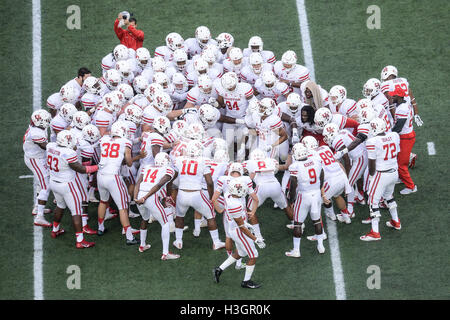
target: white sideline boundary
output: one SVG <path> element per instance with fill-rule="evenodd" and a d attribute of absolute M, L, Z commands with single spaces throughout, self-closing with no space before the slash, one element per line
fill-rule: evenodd
<path fill-rule="evenodd" d="M 327 231 L 330 250 L 333 273 L 333 277 L 335 285 L 336 299 L 339 300 L 346 300 L 346 295 L 343 271 L 340 254 L 338 236 L 336 225 L 336 222 L 327 218 Z M 304 62 L 310 73 L 311 80 L 315 81 L 315 73 L 309 28 L 304 0 L 296 0 L 297 11 L 298 13 L 300 30 L 304 56 Z"/>
<path fill-rule="evenodd" d="M 429 156 L 430 155 L 436 155 L 435 145 L 434 142 L 427 142 L 427 147 Z"/>
<path fill-rule="evenodd" d="M 42 93 L 41 82 L 41 5 L 40 0 L 33 0 L 32 5 L 32 73 L 33 81 L 33 111 L 37 110 L 41 108 Z M 34 253 L 33 260 L 34 282 L 34 300 L 44 300 L 43 289 L 43 232 L 42 227 L 34 226 L 33 239 L 34 237 Z M 34 180 L 33 197 L 33 204 L 36 193 L 35 187 L 36 183 Z"/>

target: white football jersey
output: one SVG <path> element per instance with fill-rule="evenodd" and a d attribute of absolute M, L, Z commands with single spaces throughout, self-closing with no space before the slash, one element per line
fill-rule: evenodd
<path fill-rule="evenodd" d="M 256 173 L 253 179 L 256 185 L 261 185 L 265 183 L 274 182 L 279 182 L 275 176 L 277 169 L 278 163 L 276 159 L 270 158 L 264 158 L 266 159 L 255 161 L 257 160 L 248 160 L 245 162 L 245 167 L 250 174 Z"/>
<path fill-rule="evenodd" d="M 218 162 L 211 160 L 206 160 L 207 165 L 210 167 L 211 175 L 213 182 L 214 186 L 214 190 L 216 190 L 218 182 L 218 179 L 224 175 L 226 170 L 227 170 L 228 164 L 227 162 Z M 205 180 L 204 179 L 202 186 L 203 189 L 207 189 L 207 185 Z"/>
<path fill-rule="evenodd" d="M 186 97 L 188 102 L 189 102 L 195 105 L 200 105 L 208 103 L 209 98 L 213 97 L 213 98 L 217 99 L 218 95 L 217 91 L 216 91 L 213 86 L 211 93 L 210 94 L 206 94 L 202 93 L 198 87 L 199 86 L 194 86 L 193 88 L 189 90 Z"/>
<path fill-rule="evenodd" d="M 26 157 L 31 158 L 44 158 L 46 157 L 45 153 L 46 151 L 40 147 L 37 143 L 43 143 L 48 142 L 48 138 L 47 131 L 43 129 L 36 127 L 30 125 L 26 131 L 23 138 L 23 150 Z"/>
<path fill-rule="evenodd" d="M 172 162 L 175 163 L 176 159 L 185 155 L 185 152 L 188 142 L 192 140 L 182 137 L 181 136 L 178 140 L 178 142 L 172 149 L 169 154 L 169 156 Z"/>
<path fill-rule="evenodd" d="M 258 97 L 260 100 L 264 98 L 270 98 L 274 100 L 277 104 L 286 100 L 285 96 L 283 96 L 287 94 L 291 91 L 290 90 L 289 86 L 285 83 L 278 81 L 277 80 L 273 86 L 274 87 L 269 88 L 265 86 L 261 78 L 258 78 L 255 83 L 254 86 L 259 95 Z"/>
<path fill-rule="evenodd" d="M 330 103 L 329 106 L 330 109 L 333 114 L 339 114 L 343 115 L 347 117 L 357 116 L 359 112 L 358 107 L 357 109 L 356 101 L 352 99 L 345 99 L 339 107 L 336 106 Z"/>
<path fill-rule="evenodd" d="M 335 151 L 339 151 L 342 147 L 348 147 L 355 139 L 355 137 L 350 133 L 346 130 L 341 130 L 334 140 L 333 139 L 332 147 Z M 359 145 L 348 153 L 349 156 L 351 160 L 356 160 L 364 154 L 365 150 L 364 146 L 363 144 L 359 144 Z"/>
<path fill-rule="evenodd" d="M 219 80 L 215 80 L 214 85 L 215 89 L 218 95 L 222 96 L 225 104 L 226 113 L 225 115 L 230 117 L 237 118 L 242 118 L 245 116 L 248 105 L 248 99 L 253 98 L 253 89 L 250 84 L 241 82 L 237 83 L 235 90 L 231 92 L 223 88 Z"/>
<path fill-rule="evenodd" d="M 252 85 L 254 85 L 257 79 L 259 79 L 262 73 L 266 71 L 272 71 L 273 67 L 271 64 L 267 63 L 263 63 L 261 72 L 258 74 L 254 73 L 254 72 L 250 65 L 245 65 L 247 66 L 242 67 L 239 77 L 240 77 L 241 81 L 246 82 Z"/>
<path fill-rule="evenodd" d="M 154 164 L 154 159 L 153 155 L 152 148 L 153 145 L 158 146 L 160 146 L 162 151 L 163 144 L 168 142 L 167 141 L 162 135 L 155 131 L 153 132 L 144 132 L 141 137 L 142 137 L 141 150 L 145 150 L 147 152 L 147 156 L 140 161 L 141 167 L 145 165 Z"/>
<path fill-rule="evenodd" d="M 48 97 L 46 104 L 49 109 L 59 110 L 59 109 L 64 103 L 62 100 L 60 95 L 58 91 L 57 93 L 54 93 Z"/>
<path fill-rule="evenodd" d="M 76 151 L 72 149 L 58 146 L 55 142 L 51 142 L 47 144 L 47 164 L 50 174 L 50 179 L 60 182 L 70 182 L 75 180 L 75 176 L 76 172 L 70 168 L 69 163 L 78 163 L 78 157 Z"/>
<path fill-rule="evenodd" d="M 338 177 L 343 174 L 345 174 L 340 165 L 335 159 L 332 152 L 328 146 L 321 146 L 312 151 L 310 156 L 319 159 L 322 163 L 322 167 L 324 171 L 324 177 L 326 181 L 333 178 Z"/>
<path fill-rule="evenodd" d="M 414 131 L 413 129 L 413 125 L 414 113 L 413 108 L 410 103 L 405 102 L 397 106 L 395 111 L 396 119 L 406 119 L 406 121 L 402 129 L 399 134 L 402 135 L 408 134 Z"/>
<path fill-rule="evenodd" d="M 259 52 L 261 54 L 264 63 L 272 64 L 276 62 L 276 58 L 273 52 L 268 50 L 261 50 L 263 51 Z M 252 51 L 250 48 L 244 48 L 243 51 L 243 55 L 244 57 L 248 57 L 251 55 Z"/>
<path fill-rule="evenodd" d="M 231 233 L 235 229 L 240 227 L 237 224 L 234 219 L 237 218 L 242 218 L 245 222 L 247 219 L 247 215 L 245 203 L 245 197 L 241 198 L 235 198 L 228 194 L 224 196 L 225 204 L 225 216 L 228 222 L 228 232 Z"/>
<path fill-rule="evenodd" d="M 243 68 L 249 64 L 248 59 L 247 57 L 244 57 L 239 65 L 235 65 L 232 60 L 228 57 L 223 62 L 223 72 L 225 73 L 230 72 L 234 72 L 239 78 L 239 76 L 241 73 L 242 68 Z"/>
<path fill-rule="evenodd" d="M 206 159 L 202 158 L 178 157 L 175 161 L 175 169 L 178 173 L 179 177 L 179 189 L 190 190 L 202 190 L 202 182 L 204 178 L 204 175 L 211 173 L 210 167 L 206 164 Z"/>
<path fill-rule="evenodd" d="M 286 80 L 292 82 L 303 82 L 309 80 L 309 70 L 305 67 L 301 65 L 296 65 L 289 70 L 285 69 L 281 61 L 277 61 L 274 65 L 274 72 L 277 77 L 281 80 Z M 300 96 L 304 96 L 301 92 L 300 88 L 292 88 L 293 92 L 297 92 Z"/>
<path fill-rule="evenodd" d="M 194 70 L 190 72 L 189 71 L 186 77 L 188 84 L 188 86 L 192 87 L 197 85 L 199 75 L 197 71 L 195 70 Z M 213 81 L 222 77 L 222 73 L 216 69 L 208 69 L 207 72 L 208 75 L 212 81 Z"/>
<path fill-rule="evenodd" d="M 289 167 L 289 172 L 291 176 L 295 176 L 297 179 L 297 192 L 307 192 L 316 191 L 320 192 L 320 176 L 322 169 L 322 163 L 319 159 L 312 157 L 308 157 L 305 161 L 294 161 Z"/>
<path fill-rule="evenodd" d="M 229 175 L 223 175 L 218 178 L 217 183 L 215 190 L 222 194 L 223 194 L 225 198 L 229 193 L 229 182 L 233 179 L 237 179 Z M 253 182 L 249 176 L 240 176 L 239 179 L 245 184 L 247 184 L 248 190 L 248 194 L 251 194 L 255 192 L 254 188 L 253 187 Z M 245 198 L 242 198 L 243 203 L 245 206 Z"/>
<path fill-rule="evenodd" d="M 146 68 L 141 71 L 140 75 L 147 79 L 148 83 L 153 83 L 153 80 L 154 72 L 151 66 L 147 66 Z"/>
<path fill-rule="evenodd" d="M 392 169 L 398 169 L 397 155 L 400 150 L 400 138 L 397 132 L 388 132 L 384 135 L 379 135 L 371 138 L 367 140 L 366 145 L 367 150 L 369 159 L 376 160 L 376 171 L 384 171 Z"/>
<path fill-rule="evenodd" d="M 196 38 L 189 38 L 184 41 L 184 48 L 185 50 L 191 58 L 201 53 L 203 50 L 198 43 Z M 217 43 L 214 39 L 210 39 L 207 44 L 204 45 L 204 49 L 207 46 L 212 45 L 216 45 L 217 47 Z"/>
<path fill-rule="evenodd" d="M 106 135 L 99 140 L 99 144 L 101 149 L 101 157 L 99 165 L 99 173 L 106 174 L 112 174 L 116 175 L 119 174 L 122 163 L 125 156 L 125 151 L 127 147 L 131 149 L 132 145 L 130 141 L 125 138 L 113 137 Z"/>
<path fill-rule="evenodd" d="M 166 115 L 164 113 L 159 111 L 151 105 L 149 105 L 144 109 L 142 117 L 142 122 L 148 125 L 152 125 L 155 118 L 160 117 L 158 116 L 162 116 Z"/>
<path fill-rule="evenodd" d="M 150 105 L 150 103 L 146 96 L 142 94 L 138 94 L 131 98 L 129 102 L 130 104 L 134 104 L 138 106 L 143 110 L 148 106 Z"/>
<path fill-rule="evenodd" d="M 385 109 L 383 105 L 374 103 L 373 108 L 375 112 L 378 117 L 379 118 L 383 119 L 386 125 L 386 131 L 391 131 L 391 130 L 393 126 L 393 119 L 391 113 Z"/>
<path fill-rule="evenodd" d="M 79 143 L 79 141 L 83 139 L 82 134 L 82 130 L 79 129 L 74 126 L 72 122 L 70 130 L 70 133 L 74 136 L 77 146 Z"/>
<path fill-rule="evenodd" d="M 113 123 L 115 122 L 116 118 L 115 114 L 113 113 L 108 112 L 104 110 L 99 110 L 95 113 L 94 118 L 94 124 L 99 128 L 103 127 L 108 129 L 106 130 L 110 130 Z"/>
<path fill-rule="evenodd" d="M 151 165 L 146 165 L 141 169 L 140 173 L 142 176 L 142 180 L 140 186 L 139 191 L 149 192 L 154 186 L 158 184 L 165 175 L 169 175 L 171 180 L 175 174 L 175 171 L 169 166 L 162 167 L 158 167 Z M 166 185 L 165 185 L 160 189 L 166 189 Z"/>
<path fill-rule="evenodd" d="M 398 88 L 406 92 L 406 96 L 404 98 L 409 105 L 411 102 L 409 94 L 409 84 L 406 78 L 400 78 L 402 77 L 398 78 L 397 78 L 390 80 L 381 83 L 381 90 L 383 94 L 387 92 L 391 92 L 396 90 Z"/>
<path fill-rule="evenodd" d="M 78 158 L 80 163 L 82 163 L 82 158 L 84 158 L 87 160 L 91 160 L 94 156 L 94 145 L 93 145 L 89 142 L 83 139 L 79 139 L 77 145 L 77 152 Z"/>
<path fill-rule="evenodd" d="M 52 132 L 58 131 L 58 132 L 63 130 L 67 128 L 69 124 L 66 121 L 58 112 L 56 116 L 55 117 L 51 119 L 50 126 Z"/>
<path fill-rule="evenodd" d="M 111 69 L 114 69 L 115 67 L 116 62 L 114 58 L 113 53 L 110 53 L 103 57 L 101 62 L 102 72 L 104 76 L 106 72 Z"/>
<path fill-rule="evenodd" d="M 158 56 L 162 57 L 166 62 L 169 62 L 173 60 L 173 51 L 169 47 L 165 46 L 160 46 L 156 48 L 154 54 L 155 57 Z"/>
<path fill-rule="evenodd" d="M 86 111 L 88 111 L 97 105 L 102 100 L 102 96 L 101 95 L 97 95 L 90 93 L 86 93 L 82 96 L 81 101 L 81 102 L 84 107 Z"/>
<path fill-rule="evenodd" d="M 274 112 L 273 114 L 263 120 L 260 118 L 256 125 L 257 132 L 259 141 L 261 145 L 265 145 L 272 144 L 279 139 L 279 135 L 273 131 L 283 128 L 283 124 L 280 117 Z"/>

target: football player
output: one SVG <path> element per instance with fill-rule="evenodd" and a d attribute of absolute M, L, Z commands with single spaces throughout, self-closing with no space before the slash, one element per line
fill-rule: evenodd
<path fill-rule="evenodd" d="M 266 98 L 270 98 L 274 100 L 277 104 L 283 101 L 285 101 L 290 92 L 290 90 L 287 84 L 278 80 L 273 72 L 271 71 L 265 71 L 262 73 L 260 78 L 255 81 L 254 88 L 254 94 L 260 99 Z"/>
<path fill-rule="evenodd" d="M 166 45 L 164 46 L 160 46 L 155 49 L 155 56 L 159 56 L 163 58 L 166 62 L 170 62 L 173 61 L 174 57 L 174 53 L 176 49 L 184 50 L 184 40 L 180 34 L 175 32 L 172 32 L 167 35 L 165 39 Z"/>
<path fill-rule="evenodd" d="M 302 96 L 300 88 L 301 83 L 310 79 L 309 76 L 309 70 L 305 67 L 297 64 L 297 56 L 295 52 L 291 50 L 287 50 L 282 56 L 281 61 L 275 62 L 274 67 L 274 72 L 281 82 L 286 82 L 292 91 L 297 93 Z"/>
<path fill-rule="evenodd" d="M 259 52 L 252 52 L 249 57 L 248 64 L 243 66 L 240 72 L 239 78 L 243 81 L 253 85 L 251 86 L 255 85 L 256 80 L 260 78 L 261 74 L 266 71 L 272 71 L 273 67 L 271 63 L 264 63 L 263 58 Z"/>
<path fill-rule="evenodd" d="M 347 98 L 347 92 L 345 88 L 340 85 L 335 85 L 330 89 L 328 103 L 329 101 L 329 108 L 333 114 L 340 114 L 347 117 L 356 120 L 358 114 L 357 105 L 355 100 Z"/>
<path fill-rule="evenodd" d="M 243 49 L 243 56 L 246 57 L 250 57 L 252 53 L 259 53 L 263 59 L 263 63 L 273 64 L 276 62 L 276 58 L 273 52 L 268 50 L 263 50 L 263 40 L 258 36 L 254 36 L 250 38 L 248 44 L 248 48 Z"/>
<path fill-rule="evenodd" d="M 217 46 L 217 42 L 211 38 L 211 33 L 208 27 L 204 26 L 198 26 L 195 31 L 195 38 L 189 38 L 185 40 L 184 45 L 189 58 L 191 58 L 199 54 L 204 50 L 206 46 L 212 44 Z"/>

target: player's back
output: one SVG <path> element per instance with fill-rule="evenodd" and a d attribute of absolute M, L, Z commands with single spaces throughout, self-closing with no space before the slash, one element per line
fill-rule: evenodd
<path fill-rule="evenodd" d="M 384 135 L 379 135 L 371 138 L 367 140 L 366 145 L 367 150 L 369 159 L 376 159 L 376 171 L 384 171 L 394 169 L 398 169 L 397 155 L 400 150 L 400 138 L 397 132 L 388 132 Z"/>
<path fill-rule="evenodd" d="M 289 167 L 289 173 L 297 178 L 297 192 L 311 192 L 315 191 L 320 192 L 320 176 L 322 169 L 322 164 L 320 160 L 316 158 L 312 157 L 308 157 L 305 161 L 296 161 L 292 163 Z"/>
<path fill-rule="evenodd" d="M 324 171 L 325 180 L 331 179 L 345 174 L 340 165 L 336 160 L 332 152 L 328 146 L 321 146 L 314 150 L 312 155 L 320 160 L 322 164 Z"/>
<path fill-rule="evenodd" d="M 333 147 L 335 151 L 339 151 L 343 147 L 348 147 L 355 139 L 355 138 L 351 133 L 344 129 L 345 130 L 341 130 L 334 140 L 333 143 Z M 360 144 L 358 146 L 349 152 L 349 157 L 353 160 L 355 160 L 364 154 L 364 146 Z"/>
<path fill-rule="evenodd" d="M 47 144 L 47 165 L 49 169 L 51 179 L 58 182 L 69 182 L 74 181 L 75 177 L 75 171 L 68 164 L 78 162 L 78 157 L 76 151 L 72 149 L 58 146 L 55 142 L 51 142 Z"/>
<path fill-rule="evenodd" d="M 210 169 L 206 163 L 206 159 L 202 157 L 196 158 L 186 157 L 182 157 L 176 158 L 175 165 L 177 171 L 179 176 L 179 189 L 188 190 L 202 190 L 202 182 L 205 174 L 210 173 Z"/>
<path fill-rule="evenodd" d="M 139 190 L 142 191 L 148 192 L 156 185 L 160 182 L 162 178 L 166 175 L 173 177 L 175 172 L 170 166 L 158 167 L 151 165 L 146 165 L 141 169 L 142 179 Z M 165 186 L 161 187 L 165 189 Z"/>
<path fill-rule="evenodd" d="M 100 139 L 99 143 L 101 150 L 101 157 L 99 165 L 99 173 L 104 174 L 119 174 L 121 165 L 125 155 L 125 151 L 126 147 L 132 148 L 131 142 L 127 138 L 113 137 L 106 135 Z"/>
<path fill-rule="evenodd" d="M 23 139 L 23 150 L 25 155 L 29 158 L 45 158 L 45 150 L 38 146 L 37 143 L 43 143 L 47 142 L 48 137 L 47 136 L 47 131 L 43 129 L 34 126 L 30 126 L 25 133 Z"/>
<path fill-rule="evenodd" d="M 254 173 L 255 175 L 253 179 L 256 185 L 262 185 L 265 183 L 278 182 L 275 176 L 277 169 L 277 160 L 270 158 L 266 158 L 261 160 L 248 160 L 245 167 L 250 173 Z"/>

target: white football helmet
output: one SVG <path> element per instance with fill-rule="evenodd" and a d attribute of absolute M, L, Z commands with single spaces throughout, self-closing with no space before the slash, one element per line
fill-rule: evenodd
<path fill-rule="evenodd" d="M 172 77 L 172 83 L 176 92 L 181 93 L 183 93 L 187 91 L 188 87 L 188 85 L 186 77 L 181 73 L 177 72 Z"/>
<path fill-rule="evenodd" d="M 186 134 L 184 134 L 185 130 L 187 127 L 187 122 L 183 120 L 176 120 L 172 125 L 172 130 L 178 137 L 182 137 Z"/>
<path fill-rule="evenodd" d="M 235 67 L 240 67 L 242 63 L 243 55 L 243 53 L 241 49 L 237 47 L 233 47 L 229 52 L 228 55 L 230 59 L 233 63 Z"/>
<path fill-rule="evenodd" d="M 201 58 L 203 58 L 209 65 L 213 65 L 216 61 L 217 56 L 216 55 L 216 51 L 211 47 L 206 47 L 201 54 Z"/>
<path fill-rule="evenodd" d="M 262 66 L 264 61 L 263 60 L 262 55 L 258 52 L 252 52 L 249 57 L 249 60 L 250 66 L 253 72 L 258 75 L 259 74 L 262 72 Z"/>
<path fill-rule="evenodd" d="M 122 92 L 118 90 L 114 90 L 109 93 L 115 96 L 119 99 L 121 108 L 122 106 L 126 101 L 125 97 Z"/>
<path fill-rule="evenodd" d="M 339 133 L 339 129 L 337 125 L 333 123 L 329 123 L 324 127 L 323 132 L 324 142 L 331 146 L 335 138 L 338 134 Z"/>
<path fill-rule="evenodd" d="M 170 50 L 174 51 L 183 47 L 184 41 L 184 40 L 180 34 L 175 32 L 172 32 L 167 35 L 165 40 L 166 44 L 166 45 Z"/>
<path fill-rule="evenodd" d="M 214 152 L 214 160 L 215 162 L 224 163 L 228 163 L 229 161 L 229 155 L 227 150 L 219 149 Z"/>
<path fill-rule="evenodd" d="M 320 128 L 324 128 L 332 119 L 332 115 L 331 111 L 327 108 L 326 107 L 322 107 L 317 110 L 314 116 L 314 121 L 316 125 Z"/>
<path fill-rule="evenodd" d="M 121 92 L 126 100 L 128 101 L 129 100 L 134 96 L 134 92 L 132 87 L 129 84 L 123 83 L 117 87 L 117 90 Z"/>
<path fill-rule="evenodd" d="M 121 110 L 122 105 L 120 100 L 118 96 L 112 92 L 108 93 L 103 96 L 102 103 L 103 107 L 113 112 L 117 112 Z"/>
<path fill-rule="evenodd" d="M 91 118 L 86 112 L 82 111 L 77 111 L 73 116 L 73 120 L 72 120 L 75 127 L 81 130 L 86 126 L 91 123 Z"/>
<path fill-rule="evenodd" d="M 50 124 L 52 118 L 50 113 L 47 111 L 43 109 L 39 109 L 35 111 L 34 111 L 31 116 L 31 121 L 35 127 L 38 127 L 43 129 L 47 129 Z"/>
<path fill-rule="evenodd" d="M 117 62 L 116 61 L 115 68 L 121 74 L 122 80 L 127 79 L 132 71 L 131 65 L 130 64 L 128 60 L 122 60 Z"/>
<path fill-rule="evenodd" d="M 165 152 L 160 152 L 156 154 L 154 159 L 154 163 L 156 167 L 165 167 L 169 165 L 170 164 L 170 160 L 169 155 Z"/>
<path fill-rule="evenodd" d="M 245 197 L 247 195 L 248 191 L 248 187 L 246 183 L 241 179 L 237 178 L 235 178 L 231 180 L 228 185 L 228 189 L 230 194 L 239 198 Z"/>
<path fill-rule="evenodd" d="M 68 103 L 66 103 L 62 105 L 59 110 L 59 113 L 63 118 L 66 122 L 70 124 L 72 122 L 73 114 L 74 114 L 78 111 L 76 107 L 72 104 Z"/>
<path fill-rule="evenodd" d="M 293 157 L 295 161 L 299 161 L 304 160 L 308 157 L 309 152 L 307 147 L 302 143 L 297 143 L 293 146 L 292 151 L 292 157 Z"/>
<path fill-rule="evenodd" d="M 259 161 L 263 160 L 267 157 L 265 152 L 258 148 L 256 149 L 255 149 L 250 153 L 249 158 L 250 160 Z"/>
<path fill-rule="evenodd" d="M 261 79 L 265 87 L 269 88 L 273 88 L 277 80 L 277 79 L 273 71 L 269 71 L 264 71 L 261 76 Z"/>
<path fill-rule="evenodd" d="M 359 109 L 359 112 L 358 119 L 361 124 L 369 123 L 376 115 L 374 109 L 371 107 L 365 107 L 367 108 Z"/>
<path fill-rule="evenodd" d="M 186 150 L 186 155 L 189 157 L 194 158 L 198 158 L 202 156 L 203 152 L 203 146 L 200 141 L 196 140 L 192 140 L 187 143 Z"/>
<path fill-rule="evenodd" d="M 114 136 L 122 137 L 122 138 L 126 137 L 127 131 L 128 128 L 126 127 L 122 121 L 118 121 L 114 123 L 113 123 L 111 127 L 111 134 L 112 138 Z"/>
<path fill-rule="evenodd" d="M 295 52 L 291 50 L 287 50 L 282 56 L 281 60 L 284 68 L 288 69 L 288 70 L 293 68 L 296 65 L 297 61 L 297 56 Z"/>
<path fill-rule="evenodd" d="M 314 149 L 318 148 L 319 145 L 316 139 L 312 136 L 305 136 L 301 141 L 302 144 L 306 147 L 308 151 L 314 150 Z"/>
<path fill-rule="evenodd" d="M 154 83 L 158 83 L 163 89 L 167 89 L 169 85 L 169 79 L 167 75 L 165 73 L 161 72 L 156 72 L 153 77 L 153 81 Z"/>
<path fill-rule="evenodd" d="M 98 141 L 101 137 L 100 131 L 99 130 L 96 126 L 92 124 L 87 124 L 82 130 L 82 138 L 92 144 Z"/>
<path fill-rule="evenodd" d="M 249 101 L 248 108 L 248 113 L 251 114 L 259 114 L 260 105 L 260 101 L 256 98 L 254 97 Z"/>
<path fill-rule="evenodd" d="M 173 61 L 175 62 L 176 68 L 179 70 L 177 71 L 183 72 L 186 68 L 188 59 L 187 54 L 183 49 L 176 49 L 173 54 Z"/>
<path fill-rule="evenodd" d="M 227 151 L 228 149 L 227 143 L 224 139 L 220 138 L 214 138 L 213 143 L 213 147 L 216 153 L 218 150 L 222 150 Z"/>
<path fill-rule="evenodd" d="M 127 120 L 131 121 L 137 125 L 141 123 L 142 113 L 143 115 L 143 110 L 138 106 L 134 104 L 131 104 L 127 106 L 124 111 L 125 116 L 125 120 Z"/>
<path fill-rule="evenodd" d="M 203 139 L 205 135 L 205 131 L 203 126 L 202 124 L 198 122 L 193 122 L 195 123 L 191 123 L 186 129 L 184 133 L 185 137 L 192 140 L 201 140 Z"/>
<path fill-rule="evenodd" d="M 200 26 L 196 28 L 195 33 L 195 37 L 201 49 L 202 48 L 208 43 L 211 38 L 211 34 L 209 28 L 205 26 Z"/>
<path fill-rule="evenodd" d="M 206 124 L 210 125 L 216 123 L 218 119 L 216 119 L 216 109 L 212 106 L 208 104 L 205 104 L 201 105 L 199 109 L 198 108 L 199 117 L 203 124 Z"/>
<path fill-rule="evenodd" d="M 361 99 L 357 102 L 356 106 L 358 110 L 362 110 L 363 109 L 369 107 L 373 108 L 373 102 L 369 99 Z"/>
<path fill-rule="evenodd" d="M 160 134 L 164 136 L 165 135 L 169 132 L 171 128 L 170 121 L 167 117 L 164 116 L 160 116 L 155 118 L 153 124 L 153 128 L 160 133 Z"/>
<path fill-rule="evenodd" d="M 238 78 L 235 72 L 226 72 L 221 78 L 221 83 L 225 90 L 226 89 L 228 91 L 234 91 L 238 83 Z"/>
<path fill-rule="evenodd" d="M 173 104 L 172 100 L 169 95 L 166 92 L 162 91 L 157 91 L 153 97 L 153 103 L 159 110 L 165 114 L 169 113 L 173 108 Z"/>
<path fill-rule="evenodd" d="M 345 88 L 343 86 L 339 85 L 336 85 L 332 87 L 329 92 L 329 98 L 330 104 L 334 105 L 338 105 L 342 103 L 346 98 L 347 96 L 347 92 Z"/>
<path fill-rule="evenodd" d="M 381 89 L 381 81 L 375 78 L 370 78 L 372 79 L 367 80 L 363 87 L 362 94 L 363 92 L 363 96 L 369 99 L 378 95 Z"/>
<path fill-rule="evenodd" d="M 264 116 L 270 116 L 274 111 L 276 107 L 276 105 L 273 99 L 269 98 L 264 98 L 260 101 L 259 108 L 259 112 L 258 112 L 261 117 Z"/>
<path fill-rule="evenodd" d="M 254 36 L 250 38 L 248 44 L 248 48 L 253 52 L 262 52 L 263 50 L 263 42 L 260 36 Z"/>
<path fill-rule="evenodd" d="M 144 93 L 147 88 L 149 85 L 147 78 L 141 75 L 137 76 L 136 76 L 133 81 L 133 87 L 136 92 L 136 93 L 140 94 Z"/>
<path fill-rule="evenodd" d="M 85 88 L 86 92 L 96 95 L 98 95 L 99 94 L 101 90 L 101 86 L 98 78 L 91 76 L 87 78 L 86 78 L 84 82 L 83 83 L 83 87 Z"/>
<path fill-rule="evenodd" d="M 145 88 L 144 94 L 149 100 L 151 103 L 153 100 L 154 95 L 158 92 L 164 92 L 163 88 L 159 84 L 155 83 L 150 83 L 146 89 Z"/>
<path fill-rule="evenodd" d="M 136 49 L 136 58 L 139 66 L 143 69 L 144 69 L 148 66 L 151 59 L 151 55 L 148 49 L 143 47 Z"/>
<path fill-rule="evenodd" d="M 397 68 L 391 65 L 387 65 L 389 66 L 386 66 L 382 69 L 380 77 L 381 81 L 386 81 L 387 79 L 390 75 L 394 75 L 396 78 L 398 75 L 398 73 Z"/>
<path fill-rule="evenodd" d="M 77 90 L 72 86 L 68 84 L 62 86 L 59 93 L 63 102 L 68 103 L 75 104 L 77 100 L 78 96 L 80 92 Z"/>
<path fill-rule="evenodd" d="M 152 67 L 154 72 L 165 72 L 167 66 L 165 61 L 163 57 L 159 56 L 155 56 L 152 60 Z"/>
<path fill-rule="evenodd" d="M 105 77 L 106 86 L 107 86 L 109 90 L 114 90 L 121 84 L 122 80 L 121 74 L 115 69 L 111 69 L 106 72 Z"/>
<path fill-rule="evenodd" d="M 228 48 L 233 46 L 234 42 L 234 38 L 231 34 L 227 33 L 220 33 L 216 39 L 219 49 L 223 49 Z"/>
<path fill-rule="evenodd" d="M 287 97 L 286 101 L 286 105 L 295 117 L 300 110 L 301 103 L 302 104 L 300 95 L 294 92 L 293 92 Z"/>
<path fill-rule="evenodd" d="M 197 84 L 199 88 L 200 91 L 204 94 L 210 94 L 212 90 L 213 83 L 210 77 L 206 74 L 203 74 L 198 77 Z"/>
<path fill-rule="evenodd" d="M 56 141 L 57 145 L 62 147 L 66 147 L 72 149 L 74 148 L 76 144 L 76 140 L 75 138 L 69 130 L 62 130 L 57 134 Z"/>
<path fill-rule="evenodd" d="M 196 59 L 193 64 L 196 71 L 198 75 L 204 74 L 207 73 L 209 67 L 208 63 L 202 58 L 200 57 Z"/>
<path fill-rule="evenodd" d="M 237 172 L 242 176 L 244 173 L 244 169 L 242 164 L 238 162 L 235 162 L 231 163 L 228 169 L 228 175 L 231 175 L 232 172 Z"/>
<path fill-rule="evenodd" d="M 114 48 L 113 53 L 114 58 L 117 62 L 123 60 L 125 60 L 129 58 L 129 53 L 128 49 L 125 45 L 121 44 L 119 44 Z"/>
<path fill-rule="evenodd" d="M 376 117 L 370 121 L 370 132 L 372 136 L 375 136 L 382 133 L 386 131 L 386 125 L 384 120 L 380 118 Z"/>

